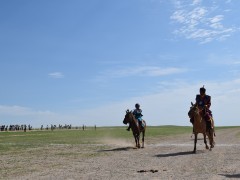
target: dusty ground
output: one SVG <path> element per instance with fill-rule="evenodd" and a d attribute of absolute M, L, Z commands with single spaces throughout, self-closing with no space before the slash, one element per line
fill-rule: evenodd
<path fill-rule="evenodd" d="M 1 161 L 0 168 L 5 168 L 6 172 L 2 174 L 0 178 L 5 179 L 96 179 L 172 179 L 229 179 L 240 179 L 240 137 L 235 136 L 240 133 L 240 128 L 230 129 L 216 131 L 217 137 L 215 138 L 216 144 L 215 148 L 211 151 L 204 149 L 204 145 L 201 134 L 199 137 L 196 154 L 192 154 L 193 146 L 193 141 L 189 134 L 165 139 L 146 139 L 146 147 L 143 149 L 133 149 L 133 139 L 127 142 L 105 139 L 105 145 L 53 145 L 46 147 L 33 148 L 19 155 L 1 155 Z M 153 173 L 151 170 L 159 171 Z M 12 168 L 11 172 L 8 171 Z"/>

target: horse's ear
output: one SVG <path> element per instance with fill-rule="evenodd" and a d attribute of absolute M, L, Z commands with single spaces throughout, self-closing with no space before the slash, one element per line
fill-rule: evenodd
<path fill-rule="evenodd" d="M 191 102 L 192 107 L 193 106 L 193 102 Z"/>
<path fill-rule="evenodd" d="M 126 112 L 127 114 L 129 111 L 129 109 L 127 109 Z"/>

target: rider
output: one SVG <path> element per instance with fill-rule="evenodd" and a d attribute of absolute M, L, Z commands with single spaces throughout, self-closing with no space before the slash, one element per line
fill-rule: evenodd
<path fill-rule="evenodd" d="M 203 85 L 203 87 L 200 88 L 200 94 L 196 95 L 196 104 L 204 110 L 202 115 L 207 124 L 207 128 L 211 128 L 211 129 L 213 128 L 212 117 L 212 113 L 210 109 L 211 103 L 211 96 L 207 95 L 206 94 L 206 90 Z M 194 122 L 194 119 L 192 118 L 191 117 L 190 121 L 193 125 Z"/>
<path fill-rule="evenodd" d="M 140 108 L 140 104 L 136 103 L 135 106 L 136 109 L 134 109 L 133 114 L 138 121 L 139 125 L 140 128 L 142 125 L 142 118 L 143 114 L 142 116 L 142 110 Z M 129 126 L 127 129 L 129 132 L 130 128 L 130 123 Z"/>

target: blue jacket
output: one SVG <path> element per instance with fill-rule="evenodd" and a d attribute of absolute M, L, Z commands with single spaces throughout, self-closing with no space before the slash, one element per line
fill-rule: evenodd
<path fill-rule="evenodd" d="M 133 112 L 133 114 L 137 120 L 142 121 L 142 115 L 143 117 L 142 113 L 142 110 L 140 109 L 135 109 Z"/>

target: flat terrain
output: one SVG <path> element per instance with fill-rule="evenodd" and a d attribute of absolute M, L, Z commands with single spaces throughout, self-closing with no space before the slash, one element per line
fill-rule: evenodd
<path fill-rule="evenodd" d="M 189 179 L 240 179 L 240 128 L 218 128 L 216 131 L 216 145 L 212 151 L 206 150 L 200 133 L 197 146 L 197 153 L 193 155 L 193 138 L 191 138 L 191 128 L 174 127 L 166 129 L 156 128 L 148 128 L 147 131 L 145 148 L 141 149 L 135 149 L 132 135 L 123 128 L 109 128 L 83 131 L 75 130 L 40 131 L 32 132 L 0 132 L 0 179 L 102 179 Z M 162 130 L 166 132 L 161 134 Z"/>

